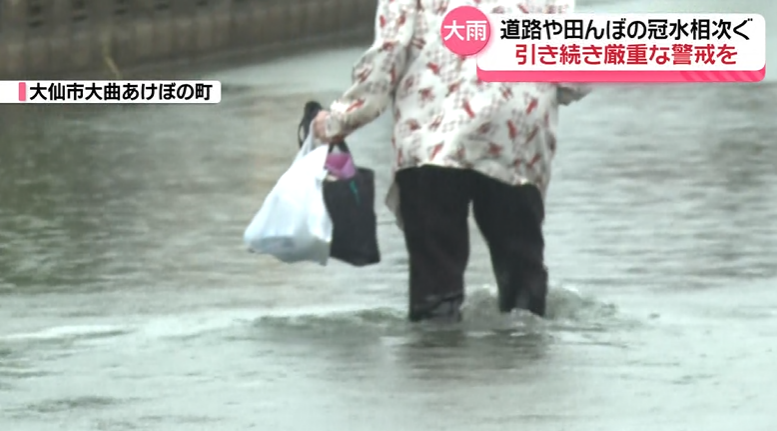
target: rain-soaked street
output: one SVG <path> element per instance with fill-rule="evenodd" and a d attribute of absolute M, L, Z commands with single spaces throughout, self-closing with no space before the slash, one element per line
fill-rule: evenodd
<path fill-rule="evenodd" d="M 400 234 L 383 204 L 378 205 L 383 263 L 365 270 L 338 264 L 289 266 L 245 252 L 241 233 L 266 194 L 296 153 L 296 128 L 303 102 L 311 98 L 329 101 L 347 86 L 350 67 L 361 50 L 352 48 L 201 74 L 224 83 L 223 103 L 212 106 L 5 106 L 0 118 L 0 431 L 163 430 L 433 430 L 774 431 L 777 425 L 773 404 L 777 394 L 777 89 L 772 72 L 763 83 L 743 85 L 604 86 L 579 105 L 562 110 L 558 156 L 548 202 L 547 240 L 552 289 L 549 319 L 542 321 L 521 315 L 504 318 L 497 315 L 488 255 L 475 229 L 465 323 L 444 330 L 406 324 L 406 256 Z M 623 12 L 661 11 L 756 12 L 777 23 L 775 2 L 723 0 L 611 2 L 584 5 L 579 10 Z M 357 162 L 377 169 L 380 197 L 389 185 L 389 118 L 384 117 L 351 139 Z M 769 25 L 769 62 L 774 62 L 775 26 Z"/>

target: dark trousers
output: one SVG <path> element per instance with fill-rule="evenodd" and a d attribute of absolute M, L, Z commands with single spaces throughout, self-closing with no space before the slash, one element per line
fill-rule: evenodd
<path fill-rule="evenodd" d="M 517 308 L 528 310 L 537 315 L 544 316 L 548 277 L 544 262 L 544 240 L 542 230 L 544 206 L 540 191 L 533 185 L 511 186 L 470 170 L 425 166 L 401 170 L 395 175 L 400 192 L 400 208 L 410 267 L 409 317 L 411 321 L 442 318 L 460 319 L 460 307 L 464 299 L 464 274 L 468 261 L 470 248 L 468 226 L 469 207 L 472 202 L 475 220 L 488 245 L 499 294 L 499 310 L 505 314 Z"/>

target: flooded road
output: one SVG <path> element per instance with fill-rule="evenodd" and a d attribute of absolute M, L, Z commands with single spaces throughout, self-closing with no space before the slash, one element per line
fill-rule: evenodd
<path fill-rule="evenodd" d="M 346 86 L 350 67 L 360 50 L 340 50 L 204 75 L 224 82 L 224 100 L 219 106 L 167 106 L 93 107 L 27 106 L 2 107 L 0 128 L 0 429 L 9 431 L 88 430 L 477 430 L 641 430 L 772 431 L 777 425 L 772 403 L 777 396 L 777 161 L 777 89 L 772 72 L 765 82 L 749 85 L 605 86 L 581 104 L 562 111 L 558 158 L 548 200 L 547 242 L 552 289 L 549 320 L 539 321 L 523 315 L 499 317 L 486 249 L 475 232 L 465 322 L 454 328 L 413 327 L 406 323 L 406 257 L 400 235 L 384 205 L 378 206 L 383 264 L 366 270 L 338 264 L 288 266 L 245 252 L 241 233 L 266 194 L 295 154 L 296 124 L 307 99 L 329 100 Z M 596 11 L 734 11 L 763 13 L 769 23 L 777 20 L 774 3 L 721 1 L 629 3 L 610 1 L 587 6 Z M 389 184 L 389 118 L 382 118 L 351 139 L 357 161 L 376 168 L 381 197 Z M 776 41 L 770 25 L 770 63 Z"/>

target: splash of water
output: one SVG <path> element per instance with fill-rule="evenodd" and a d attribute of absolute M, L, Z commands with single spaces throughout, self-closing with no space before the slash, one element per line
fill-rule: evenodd
<path fill-rule="evenodd" d="M 548 309 L 546 318 L 540 319 L 525 311 L 518 311 L 508 314 L 498 313 L 496 288 L 487 285 L 470 289 L 463 309 L 464 321 L 456 328 L 471 332 L 520 330 L 526 332 L 532 332 L 548 330 L 598 330 L 613 324 L 622 319 L 615 306 L 583 294 L 573 287 L 559 287 L 551 290 L 548 299 Z M 300 311 L 293 314 L 281 313 L 259 317 L 254 322 L 254 326 L 260 329 L 294 329 L 314 331 L 318 333 L 367 332 L 395 333 L 408 331 L 413 325 L 407 323 L 404 309 L 382 307 L 368 309 L 357 307 L 334 310 Z M 429 329 L 440 327 L 428 325 Z"/>

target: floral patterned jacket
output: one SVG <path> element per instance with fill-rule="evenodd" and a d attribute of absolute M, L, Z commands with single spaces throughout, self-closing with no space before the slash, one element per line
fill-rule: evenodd
<path fill-rule="evenodd" d="M 327 137 L 345 136 L 376 118 L 389 106 L 393 106 L 394 124 L 392 143 L 395 154 L 393 171 L 423 165 L 432 165 L 475 170 L 498 180 L 515 185 L 529 183 L 536 185 L 545 196 L 551 173 L 551 164 L 556 148 L 556 127 L 558 119 L 558 107 L 580 99 L 590 91 L 590 87 L 581 85 L 541 83 L 487 83 L 478 80 L 475 57 L 463 58 L 452 53 L 443 45 L 440 30 L 443 18 L 447 11 L 463 5 L 477 6 L 488 13 L 570 13 L 574 7 L 574 0 L 379 0 L 376 20 L 375 41 L 354 66 L 352 86 L 331 105 L 326 130 Z M 398 216 L 398 190 L 392 185 L 386 203 Z"/>

